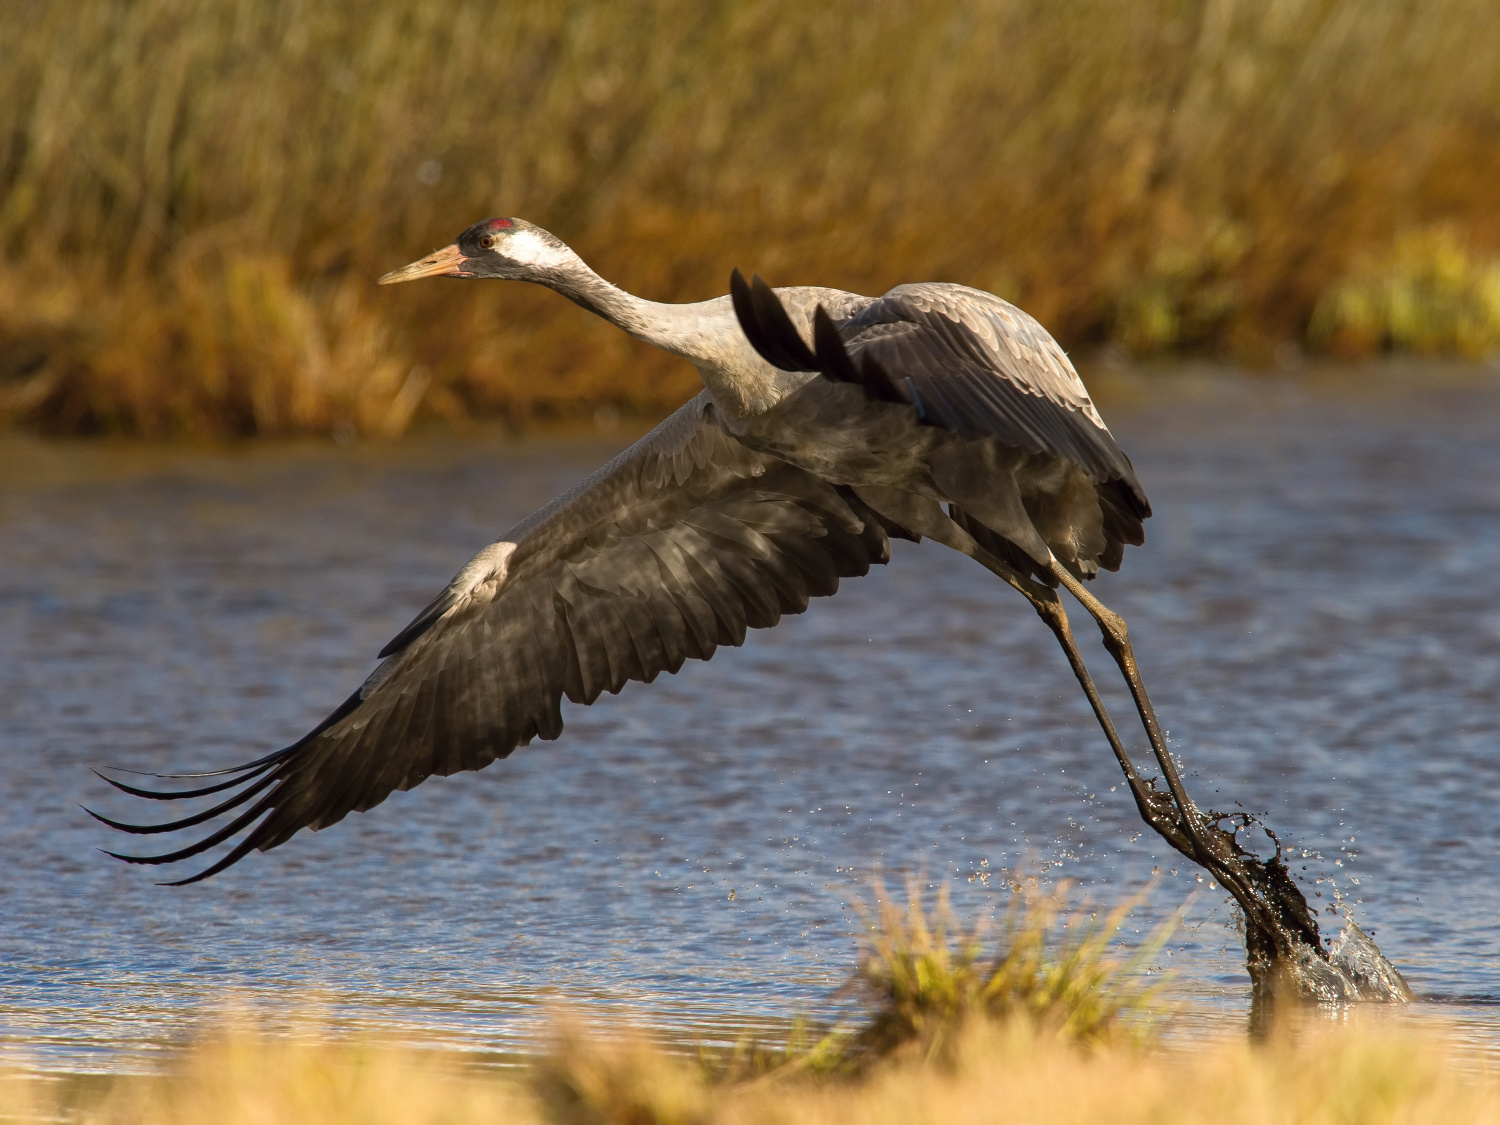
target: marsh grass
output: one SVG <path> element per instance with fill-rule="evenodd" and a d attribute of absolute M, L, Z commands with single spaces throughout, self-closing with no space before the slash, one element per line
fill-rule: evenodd
<path fill-rule="evenodd" d="M 1387 256 L 1366 258 L 1349 277 L 1331 287 L 1315 307 L 1310 332 L 1314 342 L 1338 354 L 1359 355 L 1386 348 L 1429 354 L 1456 354 L 1476 359 L 1500 352 L 1500 260 L 1476 260 L 1452 226 L 1441 226 L 1404 235 Z"/>
<path fill-rule="evenodd" d="M 0 414 L 41 431 L 171 434 L 398 431 L 419 415 L 536 417 L 613 408 L 649 413 L 681 401 L 697 383 L 688 366 L 633 343 L 552 295 L 516 287 L 434 283 L 377 291 L 371 281 L 489 214 L 522 214 L 570 240 L 604 275 L 657 300 L 718 295 L 735 264 L 781 283 L 817 282 L 873 292 L 915 277 L 966 281 L 1021 302 L 1072 348 L 1113 341 L 1139 354 L 1193 348 L 1259 359 L 1306 335 L 1320 301 L 1329 308 L 1311 339 L 1347 353 L 1410 345 L 1395 301 L 1366 301 L 1376 320 L 1352 322 L 1346 280 L 1370 277 L 1368 257 L 1438 224 L 1453 231 L 1475 264 L 1499 254 L 1500 28 L 1486 0 L 1130 0 L 914 0 L 697 4 L 696 0 L 392 0 L 378 5 L 290 0 L 22 0 L 0 6 Z M 1490 345 L 1459 331 L 1420 335 L 1420 347 L 1469 351 Z"/>
<path fill-rule="evenodd" d="M 76 1078 L 15 1071 L 0 1079 L 0 1120 L 17 1122 L 72 1121 L 117 1125 L 265 1125 L 282 1122 L 315 1125 L 325 1122 L 397 1123 L 423 1125 L 532 1119 L 522 1090 L 467 1068 L 450 1054 L 412 1050 L 376 1040 L 353 1042 L 307 1034 L 293 1038 L 266 1033 L 252 1020 L 236 1017 L 181 1051 L 158 1074 Z"/>
<path fill-rule="evenodd" d="M 660 1047 L 633 1035 L 609 1041 L 592 1034 L 576 1015 L 558 1022 L 553 1048 L 533 1069 L 532 1089 L 555 1120 L 572 1125 L 612 1122 L 657 1122 L 684 1125 L 713 1119 L 718 1090 L 857 1081 L 885 1067 L 912 1065 L 954 1067 L 977 1032 L 1090 1049 L 1143 1050 L 1151 1043 L 1162 1012 L 1160 975 L 1149 981 L 1146 975 L 1172 930 L 1171 920 L 1128 955 L 1118 951 L 1120 925 L 1144 896 L 1136 896 L 1103 914 L 1072 903 L 1066 882 L 1044 893 L 1034 882 L 1020 885 L 992 942 L 985 924 L 962 925 L 943 890 L 929 906 L 917 879 L 907 880 L 905 905 L 896 903 L 878 877 L 872 884 L 874 903 L 854 903 L 864 923 L 861 954 L 848 993 L 857 1012 L 830 1027 L 798 1020 L 782 1043 L 746 1038 L 730 1049 L 700 1050 L 696 1059 L 663 1056 Z"/>
<path fill-rule="evenodd" d="M 1117 943 L 1122 923 L 1145 897 L 1138 894 L 1104 913 L 1069 903 L 1070 887 L 1065 881 L 1045 893 L 1034 881 L 1016 891 L 993 943 L 983 920 L 966 929 L 952 911 L 946 885 L 940 887 L 933 907 L 926 907 L 919 880 L 907 880 L 905 906 L 894 901 L 881 881 L 875 882 L 876 907 L 863 909 L 866 933 L 855 984 L 867 1011 L 843 1052 L 855 1062 L 913 1053 L 929 1061 L 948 1057 L 967 1029 L 976 1022 L 999 1025 L 1022 1024 L 1032 1033 L 1070 1043 L 1093 1044 L 1149 1038 L 1164 980 L 1147 976 L 1178 921 L 1174 915 L 1128 955 L 1121 955 Z"/>
<path fill-rule="evenodd" d="M 1255 1046 L 1242 1041 L 1221 1041 L 1174 1049 L 1112 1043 L 1085 1050 L 1013 1025 L 974 1024 L 957 1040 L 949 1063 L 938 1067 L 914 1058 L 893 1059 L 853 1076 L 774 1075 L 735 1083 L 719 1082 L 648 1040 L 580 1036 L 559 1045 L 568 1056 L 544 1065 L 563 1066 L 572 1079 L 591 1074 L 588 1096 L 529 1076 L 478 1068 L 447 1055 L 367 1042 L 291 1041 L 241 1026 L 202 1039 L 152 1075 L 79 1080 L 22 1071 L 0 1075 L 0 1119 L 22 1123 L 72 1121 L 93 1125 L 458 1125 L 501 1122 L 511 1125 L 848 1125 L 964 1125 L 1001 1120 L 1019 1125 L 1197 1125 L 1207 1120 L 1374 1125 L 1492 1125 L 1500 1121 L 1500 1082 L 1441 1037 L 1392 1034 L 1353 1022 Z"/>
<path fill-rule="evenodd" d="M 68 1078 L 19 1069 L 0 1073 L 0 1120 L 25 1123 L 64 1120 L 96 1125 L 440 1125 L 504 1121 L 513 1125 L 813 1125 L 1011 1122 L 1015 1125 L 1196 1125 L 1204 1120 L 1422 1125 L 1441 1122 L 1500 1123 L 1500 1082 L 1439 1037 L 1395 1033 L 1350 1011 L 1337 1025 L 1320 1017 L 1282 1028 L 1256 1046 L 1242 1039 L 1193 1044 L 1143 1035 L 1127 1016 L 1157 1009 L 1158 1001 L 1136 977 L 1166 934 L 1161 930 L 1131 955 L 1112 951 L 1127 903 L 1102 917 L 1070 905 L 1065 891 L 1020 893 L 993 946 L 955 920 L 944 899 L 928 908 L 913 886 L 903 907 L 878 889 L 858 970 L 864 1012 L 856 1025 L 818 1031 L 804 1025 L 775 1048 L 686 1052 L 642 1031 L 602 1033 L 575 1011 L 557 1019 L 550 1049 L 525 1067 L 500 1070 L 443 1050 L 417 1050 L 388 1039 L 334 1035 L 313 1020 L 263 1024 L 250 1015 L 226 1020 L 174 1054 L 156 1074 Z"/>

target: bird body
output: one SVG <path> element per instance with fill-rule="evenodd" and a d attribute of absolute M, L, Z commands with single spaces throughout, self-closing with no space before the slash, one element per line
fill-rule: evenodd
<path fill-rule="evenodd" d="M 1119 565 L 1123 544 L 1142 542 L 1141 520 L 1151 512 L 1143 491 L 1065 353 L 1034 318 L 992 294 L 955 283 L 902 284 L 879 299 L 822 287 L 784 287 L 773 292 L 792 329 L 810 339 L 817 309 L 831 320 L 854 364 L 865 358 L 901 370 L 913 397 L 873 398 L 862 388 L 774 365 L 748 339 L 731 296 L 681 305 L 644 301 L 603 280 L 558 238 L 518 219 L 497 229 L 478 223 L 455 244 L 486 269 L 481 238 L 503 236 L 503 257 L 477 276 L 515 277 L 545 284 L 635 336 L 694 363 L 713 404 L 715 423 L 746 444 L 840 485 L 901 491 L 991 515 L 986 525 L 1045 565 L 1050 551 L 1085 575 Z M 1091 495 L 1090 479 L 1107 490 L 1102 501 Z M 1105 530 L 1110 508 L 1117 519 Z"/>
<path fill-rule="evenodd" d="M 189 828 L 241 809 L 228 823 L 184 848 L 130 862 L 170 863 L 242 837 L 195 881 L 307 828 L 320 829 L 435 775 L 478 769 L 534 738 L 555 739 L 562 729 L 561 698 L 583 704 L 743 641 L 747 627 L 767 627 L 890 558 L 889 537 L 931 538 L 973 556 L 1024 593 L 1055 628 L 1052 587 L 1120 566 L 1124 544 L 1142 542 L 1141 521 L 1151 513 L 1139 483 L 1064 353 L 1035 319 L 991 294 L 953 284 L 902 285 L 878 299 L 815 286 L 773 290 L 736 276 L 731 295 L 681 306 L 646 301 L 605 282 L 559 239 L 518 219 L 476 223 L 452 245 L 381 279 L 384 283 L 438 275 L 526 280 L 546 285 L 639 338 L 694 363 L 706 388 L 626 451 L 481 550 L 431 603 L 379 653 L 381 662 L 356 692 L 302 740 L 245 766 L 196 777 L 228 779 L 167 793 L 110 782 L 151 800 L 229 795 L 201 813 L 162 825 L 107 824 L 141 834 Z"/>
<path fill-rule="evenodd" d="M 991 294 L 953 284 L 904 284 L 877 298 L 806 286 L 776 290 L 733 273 L 730 296 L 682 306 L 644 301 L 604 281 L 556 237 L 519 219 L 493 219 L 468 228 L 455 243 L 381 279 L 382 284 L 437 275 L 535 281 L 696 366 L 706 388 L 627 450 L 481 550 L 379 655 L 380 663 L 355 693 L 298 742 L 241 767 L 173 777 L 208 780 L 192 789 L 153 790 L 106 778 L 115 787 L 148 800 L 224 799 L 176 821 L 143 825 L 98 818 L 123 832 L 151 834 L 187 829 L 233 814 L 229 822 L 183 848 L 156 855 L 115 855 L 132 863 L 171 864 L 235 840 L 217 862 L 177 883 L 197 882 L 306 828 L 323 828 L 433 776 L 481 768 L 534 738 L 560 735 L 562 698 L 581 704 L 744 641 L 747 628 L 767 627 L 890 558 L 889 538 L 932 539 L 968 555 L 1026 597 L 1066 654 L 1146 824 L 1231 893 L 1242 912 L 1248 964 L 1257 997 L 1273 997 L 1289 984 L 1305 997 L 1411 998 L 1403 981 L 1366 938 L 1378 971 L 1351 974 L 1329 962 L 1313 912 L 1280 857 L 1263 860 L 1242 848 L 1234 834 L 1256 818 L 1199 812 L 1187 793 L 1144 686 L 1124 621 L 1091 594 L 1081 581 L 1120 565 L 1126 544 L 1140 544 L 1150 508 L 1139 482 L 1061 349 L 1034 319 Z M 1089 612 L 1128 687 L 1166 789 L 1137 772 L 1071 634 L 1058 586 Z M 1394 983 L 1384 992 L 1359 983 L 1377 978 Z"/>

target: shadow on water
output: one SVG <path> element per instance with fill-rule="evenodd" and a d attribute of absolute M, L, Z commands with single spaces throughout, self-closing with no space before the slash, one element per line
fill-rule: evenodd
<path fill-rule="evenodd" d="M 441 440 L 384 447 L 290 446 L 184 450 L 0 442 L 0 936 L 0 1051 L 74 1069 L 135 1066 L 224 1000 L 315 999 L 343 1027 L 379 1026 L 501 1056 L 532 1044 L 549 1001 L 587 1002 L 592 1013 L 641 1013 L 686 1035 L 733 1039 L 739 1027 L 823 1011 L 853 964 L 852 898 L 875 862 L 948 882 L 961 914 L 1004 909 L 1004 870 L 1038 869 L 1080 880 L 1097 900 L 1112 901 L 1163 875 L 1134 928 L 1143 933 L 1199 885 L 1191 868 L 1143 828 L 1061 656 L 1022 599 L 961 557 L 899 543 L 892 564 L 732 651 L 586 709 L 564 708 L 569 730 L 479 774 L 436 781 L 195 887 L 169 891 L 97 854 L 108 833 L 76 808 L 102 794 L 85 767 L 197 768 L 244 760 L 300 735 L 369 670 L 375 652 L 479 546 L 607 457 L 619 440 Z M 1340 906 L 1366 925 L 1424 999 L 1411 1019 L 1442 1018 L 1479 1043 L 1500 1041 L 1492 925 L 1500 902 L 1493 811 L 1500 712 L 1500 382 L 1421 371 L 1320 382 L 1202 375 L 1106 383 L 1103 406 L 1156 506 L 1147 544 L 1096 588 L 1129 622 L 1148 684 L 1201 805 L 1242 803 L 1300 846 L 1290 865 L 1328 930 Z M 1197 1028 L 1244 1028 L 1249 987 L 1226 902 L 1202 893 L 1166 955 Z"/>

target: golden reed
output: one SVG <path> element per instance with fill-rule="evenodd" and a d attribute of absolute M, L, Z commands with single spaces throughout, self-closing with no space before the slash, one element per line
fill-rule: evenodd
<path fill-rule="evenodd" d="M 1196 349 L 1261 362 L 1292 342 L 1354 355 L 1393 346 L 1480 355 L 1500 347 L 1500 208 L 1500 27 L 1489 0 L 852 0 L 703 3 L 698 0 L 386 0 L 377 6 L 348 0 L 24 0 L 0 5 L 0 416 L 44 432 L 146 434 L 400 433 L 418 414 L 528 418 L 612 407 L 649 413 L 679 402 L 697 383 L 685 365 L 638 346 L 546 292 L 445 283 L 380 292 L 370 282 L 489 214 L 520 214 L 557 232 L 612 281 L 661 300 L 720 294 L 734 264 L 780 283 L 822 283 L 871 292 L 914 278 L 962 280 L 1020 301 L 1073 349 L 1112 343 L 1136 353 Z"/>

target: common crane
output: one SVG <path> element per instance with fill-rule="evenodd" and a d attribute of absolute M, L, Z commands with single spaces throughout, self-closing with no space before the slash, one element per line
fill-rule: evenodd
<path fill-rule="evenodd" d="M 1033 317 L 988 292 L 950 283 L 903 284 L 876 298 L 816 286 L 774 289 L 734 272 L 730 295 L 687 305 L 641 300 L 602 279 L 557 237 L 521 219 L 495 218 L 471 226 L 452 244 L 379 279 L 382 285 L 433 277 L 510 279 L 543 284 L 634 336 L 694 363 L 705 388 L 634 445 L 479 552 L 438 596 L 382 649 L 378 666 L 352 695 L 298 742 L 244 765 L 192 776 L 210 783 L 168 792 L 105 779 L 137 798 L 180 800 L 227 794 L 217 805 L 175 821 L 143 825 L 98 818 L 125 833 L 162 834 L 234 816 L 188 846 L 156 855 L 113 854 L 130 863 L 168 865 L 238 838 L 219 860 L 172 885 L 194 883 L 307 828 L 322 829 L 434 776 L 482 768 L 535 738 L 558 738 L 562 697 L 583 704 L 743 641 L 747 628 L 767 627 L 889 558 L 889 538 L 930 539 L 969 556 L 1024 596 L 1057 638 L 1100 723 L 1145 822 L 1229 889 L 1245 913 L 1251 957 L 1289 963 L 1300 944 L 1321 952 L 1316 923 L 1283 864 L 1258 860 L 1188 797 L 1143 684 L 1124 621 L 1084 587 L 1100 568 L 1118 569 L 1127 545 L 1140 545 L 1150 506 L 1132 465 L 1110 433 L 1067 355 Z M 1067 590 L 1094 619 L 1132 697 L 1167 791 L 1140 776 L 1099 696 L 1072 634 L 1058 588 Z"/>

